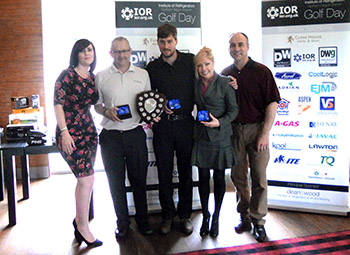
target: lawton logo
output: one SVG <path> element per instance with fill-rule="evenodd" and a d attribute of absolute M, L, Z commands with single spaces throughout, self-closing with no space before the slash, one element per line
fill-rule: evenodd
<path fill-rule="evenodd" d="M 324 150 L 332 152 L 337 152 L 338 148 L 338 146 L 336 145 L 319 144 L 318 144 L 309 144 L 309 149 Z"/>
<path fill-rule="evenodd" d="M 271 7 L 267 9 L 267 17 L 272 20 L 279 18 L 279 19 L 290 18 L 295 18 L 299 17 L 298 12 L 298 10 L 297 6 L 278 6 L 280 7 L 271 6 Z"/>
<path fill-rule="evenodd" d="M 337 47 L 319 47 L 319 65 L 320 67 L 325 66 L 337 66 L 338 60 L 338 54 Z"/>
<path fill-rule="evenodd" d="M 134 8 L 126 7 L 121 10 L 121 17 L 125 20 L 127 21 L 132 20 L 153 20 L 152 9 L 150 8 Z"/>

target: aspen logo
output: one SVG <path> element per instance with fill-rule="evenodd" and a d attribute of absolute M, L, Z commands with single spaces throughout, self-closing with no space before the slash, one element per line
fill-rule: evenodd
<path fill-rule="evenodd" d="M 281 49 L 274 49 L 274 67 L 291 67 L 291 49 L 289 48 L 285 48 Z"/>
<path fill-rule="evenodd" d="M 298 101 L 298 113 L 299 115 L 311 108 L 311 97 L 307 96 L 299 96 Z"/>
<path fill-rule="evenodd" d="M 285 122 L 276 121 L 274 125 L 275 126 L 281 126 L 288 127 L 286 126 L 294 127 L 298 127 L 300 123 L 299 121 L 283 121 Z"/>
<path fill-rule="evenodd" d="M 337 47 L 319 47 L 319 65 L 320 67 L 325 66 L 337 66 L 338 54 Z"/>
<path fill-rule="evenodd" d="M 335 109 L 335 97 L 320 97 L 320 110 L 330 111 L 334 111 Z"/>

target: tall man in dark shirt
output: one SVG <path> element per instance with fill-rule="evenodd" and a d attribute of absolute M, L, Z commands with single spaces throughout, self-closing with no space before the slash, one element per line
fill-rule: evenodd
<path fill-rule="evenodd" d="M 267 213 L 267 188 L 266 169 L 269 158 L 269 133 L 273 123 L 280 98 L 279 92 L 272 74 L 270 70 L 265 66 L 252 60 L 248 55 L 249 46 L 248 37 L 242 33 L 236 33 L 230 36 L 230 54 L 234 60 L 234 63 L 222 71 L 222 75 L 230 75 L 237 79 L 238 87 L 236 91 L 237 102 L 239 107 L 239 112 L 232 125 L 233 129 L 233 133 L 232 140 L 238 163 L 232 168 L 231 177 L 237 189 L 238 204 L 237 209 L 241 217 L 241 222 L 235 229 L 238 234 L 252 229 L 251 222 L 254 226 L 253 233 L 256 239 L 261 242 L 266 240 L 266 234 L 264 226 L 265 222 L 264 218 Z M 248 166 L 250 169 L 250 174 L 252 186 L 250 190 L 248 174 Z"/>
<path fill-rule="evenodd" d="M 194 55 L 189 53 L 182 53 L 176 50 L 177 40 L 177 30 L 175 26 L 168 24 L 162 24 L 157 31 L 157 39 L 161 56 L 148 64 L 147 68 L 151 81 L 151 85 L 152 89 L 164 94 L 168 100 L 179 100 L 181 109 L 171 110 L 167 107 L 161 116 L 161 120 L 153 126 L 153 146 L 156 158 L 157 164 L 159 184 L 159 196 L 163 220 L 160 229 L 161 234 L 166 234 L 170 232 L 176 212 L 173 197 L 173 190 L 174 152 L 176 153 L 178 174 L 179 178 L 177 214 L 180 219 L 180 223 L 181 231 L 186 234 L 192 233 L 193 227 L 190 219 L 192 208 L 192 168 L 190 164 L 193 135 L 194 120 L 191 113 L 193 109 L 193 89 L 195 76 L 194 69 Z"/>

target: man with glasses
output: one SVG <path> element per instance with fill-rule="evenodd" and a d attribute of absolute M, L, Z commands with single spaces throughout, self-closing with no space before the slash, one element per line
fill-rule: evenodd
<path fill-rule="evenodd" d="M 146 135 L 140 123 L 140 117 L 137 111 L 136 104 L 136 96 L 137 94 L 151 89 L 149 75 L 145 70 L 132 65 L 130 58 L 132 50 L 127 39 L 123 37 L 117 37 L 112 41 L 110 53 L 114 61 L 112 66 L 102 71 L 96 75 L 96 84 L 99 94 L 99 99 L 95 107 L 96 112 L 104 116 L 101 125 L 104 127 L 99 136 L 100 141 L 102 158 L 109 183 L 111 193 L 117 218 L 117 228 L 115 232 L 116 238 L 122 238 L 126 236 L 130 224 L 125 185 L 125 164 L 128 172 L 128 177 L 132 189 L 136 213 L 135 218 L 140 232 L 145 235 L 152 235 L 152 230 L 149 225 L 147 213 L 146 182 L 148 163 L 148 153 L 146 143 Z M 127 118 L 123 118 L 122 111 L 130 113 Z"/>

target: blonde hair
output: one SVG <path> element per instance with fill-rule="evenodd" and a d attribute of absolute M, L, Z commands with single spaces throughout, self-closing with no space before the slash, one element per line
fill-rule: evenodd
<path fill-rule="evenodd" d="M 205 46 L 195 55 L 194 59 L 195 67 L 195 71 L 196 69 L 195 75 L 197 79 L 199 78 L 198 71 L 198 64 L 204 60 L 206 58 L 210 60 L 214 63 L 214 57 L 211 49 Z"/>

